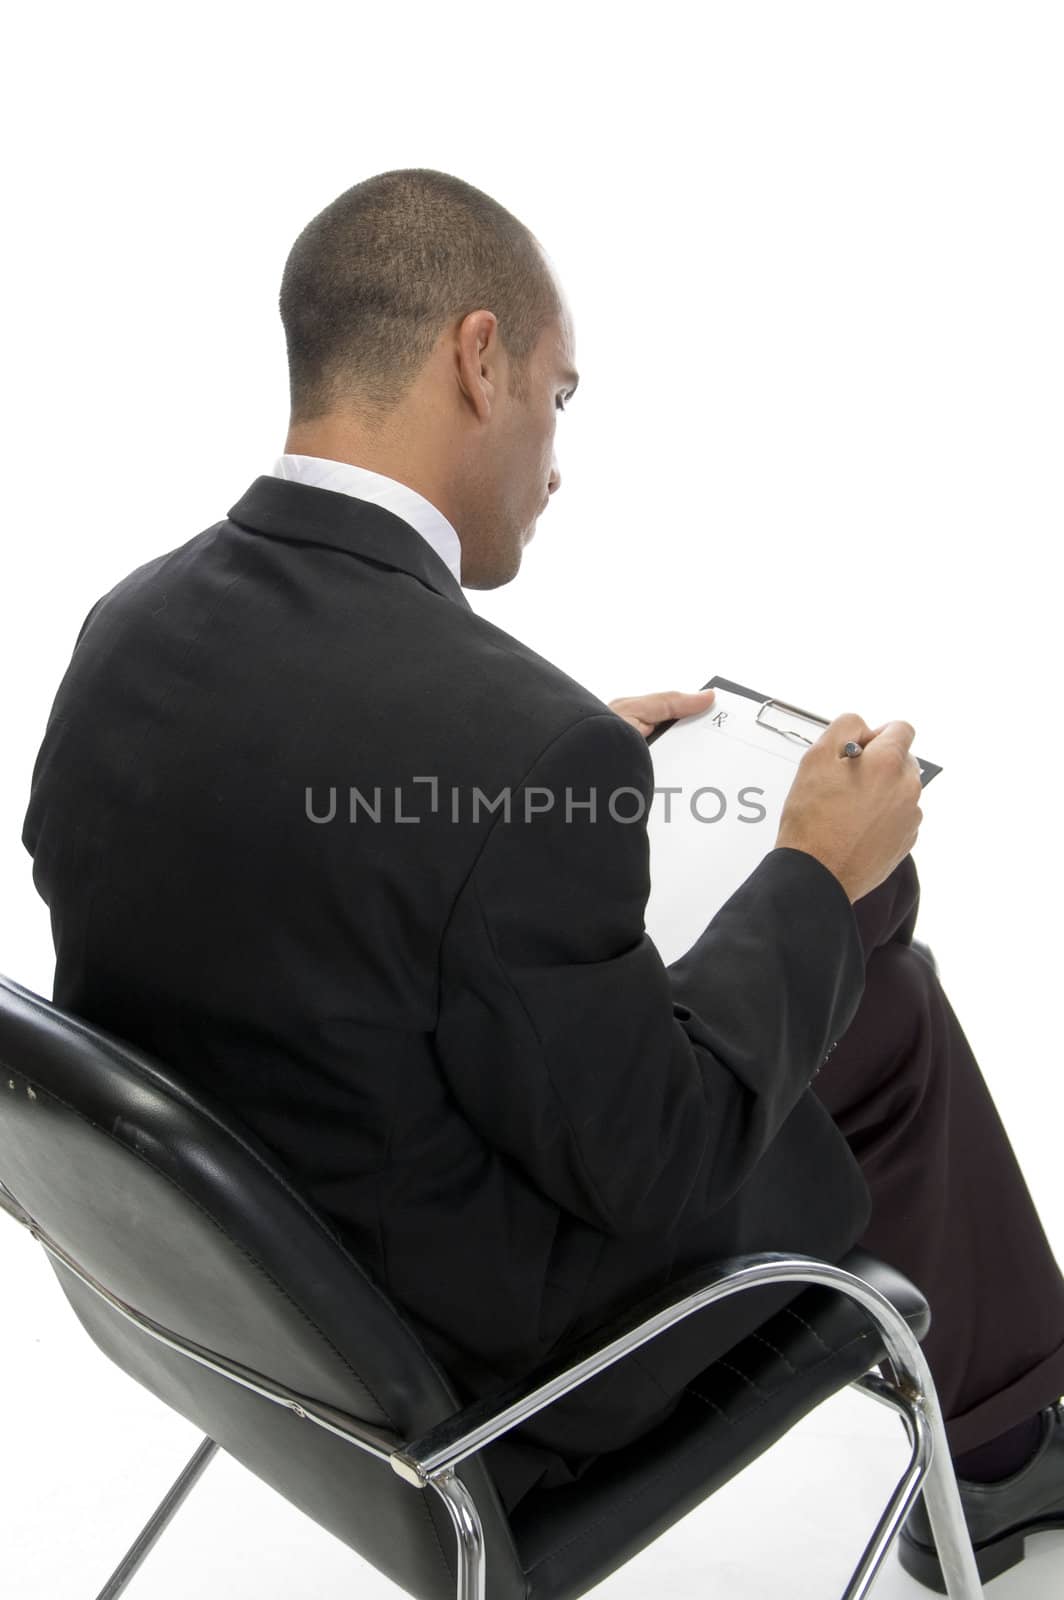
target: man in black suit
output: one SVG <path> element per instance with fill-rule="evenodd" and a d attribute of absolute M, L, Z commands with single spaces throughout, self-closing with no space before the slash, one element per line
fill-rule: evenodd
<path fill-rule="evenodd" d="M 835 1260 L 860 1241 L 911 1274 L 933 1304 L 927 1349 L 958 1462 L 986 1481 L 1037 1455 L 1022 1481 L 1064 1509 L 1064 1286 L 980 1074 L 930 965 L 912 948 L 919 785 L 906 722 L 871 731 L 856 714 L 838 718 L 800 764 L 773 849 L 681 960 L 666 968 L 643 930 L 653 772 L 643 734 L 708 702 L 672 693 L 605 702 L 472 610 L 464 592 L 508 583 L 560 476 L 554 456 L 555 413 L 576 386 L 572 318 L 542 247 L 509 212 L 456 177 L 419 169 L 378 175 L 339 197 L 305 228 L 290 253 L 281 290 L 293 413 L 284 455 L 213 526 L 127 575 L 89 612 L 38 754 L 23 836 L 54 926 L 55 1001 L 151 1050 L 227 1103 L 255 1131 L 414 1323 L 466 1399 L 491 1391 L 702 1261 L 739 1251 L 795 1250 Z M 505 1503 L 565 1481 L 665 1417 L 697 1373 L 799 1291 L 778 1285 L 714 1305 L 622 1361 L 485 1452 Z M 979 1490 L 988 1539 L 1016 1514 L 997 1484 Z M 840 758 L 847 738 L 864 745 L 860 761 Z M 980 1171 L 964 1149 L 977 1129 Z"/>

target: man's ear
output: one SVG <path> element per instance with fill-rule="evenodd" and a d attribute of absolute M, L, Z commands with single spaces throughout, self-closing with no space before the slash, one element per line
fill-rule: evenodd
<path fill-rule="evenodd" d="M 458 327 L 455 349 L 455 374 L 461 391 L 481 421 L 487 421 L 500 388 L 500 364 L 504 359 L 498 334 L 496 314 L 486 309 L 479 309 L 465 315 Z"/>

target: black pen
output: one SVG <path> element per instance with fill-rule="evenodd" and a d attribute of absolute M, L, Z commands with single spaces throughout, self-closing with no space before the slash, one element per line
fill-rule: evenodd
<path fill-rule="evenodd" d="M 863 747 L 858 742 L 851 740 L 845 744 L 841 753 L 843 757 L 857 757 L 861 755 Z"/>

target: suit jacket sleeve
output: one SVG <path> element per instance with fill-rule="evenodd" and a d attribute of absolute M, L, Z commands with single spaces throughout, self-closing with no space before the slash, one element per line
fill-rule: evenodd
<path fill-rule="evenodd" d="M 555 1203 L 614 1236 L 662 1230 L 720 1208 L 747 1178 L 855 1011 L 864 986 L 863 958 L 852 907 L 837 878 L 815 858 L 799 850 L 774 848 L 714 918 L 687 955 L 667 969 L 642 923 L 650 883 L 646 815 L 653 794 L 653 767 L 645 740 L 615 713 L 589 714 L 553 740 L 514 792 L 510 820 L 497 813 L 451 912 L 441 949 L 437 1048 L 442 1072 L 469 1121 Z M 530 790 L 554 795 L 554 806 L 525 822 L 524 794 Z M 596 816 L 578 807 L 595 789 Z"/>

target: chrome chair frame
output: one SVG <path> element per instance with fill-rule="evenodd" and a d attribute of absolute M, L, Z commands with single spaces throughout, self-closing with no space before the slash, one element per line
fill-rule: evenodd
<path fill-rule="evenodd" d="M 344 1412 L 279 1385 L 263 1375 L 180 1337 L 121 1301 L 88 1274 L 41 1229 L 0 1182 L 0 1206 L 24 1226 L 44 1248 L 120 1314 L 169 1347 L 386 1462 L 399 1477 L 418 1489 L 432 1488 L 443 1500 L 455 1530 L 458 1551 L 456 1600 L 486 1600 L 486 1566 L 482 1524 L 473 1498 L 454 1469 L 461 1461 L 669 1327 L 711 1303 L 755 1286 L 791 1282 L 822 1285 L 839 1291 L 862 1305 L 883 1340 L 895 1382 L 870 1371 L 850 1385 L 893 1409 L 903 1421 L 911 1446 L 910 1458 L 840 1600 L 865 1600 L 918 1493 L 923 1491 L 949 1600 L 979 1600 L 983 1593 L 959 1495 L 936 1391 L 921 1345 L 900 1312 L 881 1292 L 855 1275 L 814 1257 L 767 1252 L 726 1257 L 707 1265 L 704 1284 L 569 1367 L 564 1360 L 545 1363 L 503 1393 L 465 1407 L 418 1439 L 402 1444 Z M 219 1447 L 206 1436 L 99 1594 L 96 1600 L 117 1600 Z"/>

